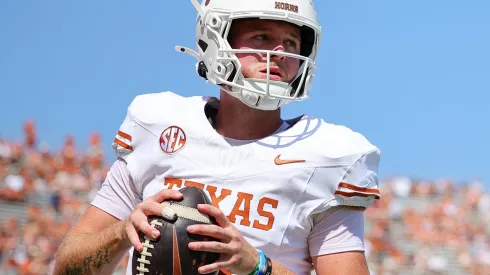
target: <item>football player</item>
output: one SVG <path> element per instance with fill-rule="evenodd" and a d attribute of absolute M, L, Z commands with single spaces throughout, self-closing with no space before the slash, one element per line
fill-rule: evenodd
<path fill-rule="evenodd" d="M 220 270 L 226 274 L 266 274 L 255 271 L 264 269 L 271 274 L 310 274 L 314 269 L 318 275 L 333 274 L 368 274 L 363 241 L 363 211 L 379 198 L 377 171 L 381 151 L 360 134 L 342 126 L 330 124 L 321 119 L 305 115 L 290 119 L 281 119 L 281 105 L 307 98 L 313 79 L 321 32 L 312 0 L 252 0 L 240 1 L 218 0 L 191 1 L 198 13 L 195 51 L 184 47 L 175 48 L 197 58 L 196 72 L 207 81 L 219 87 L 220 97 L 183 97 L 171 92 L 139 95 L 131 104 L 113 143 L 117 158 L 97 196 L 65 238 L 57 253 L 55 274 L 111 273 L 128 251 L 144 249 L 137 232 L 153 237 L 159 236 L 146 218 L 150 215 L 162 215 L 162 201 L 183 196 L 177 190 L 188 185 L 197 186 L 206 191 L 213 205 L 201 205 L 198 210 L 215 218 L 219 225 L 189 226 L 189 232 L 213 237 L 219 241 L 193 242 L 188 247 L 193 250 L 222 253 L 219 261 L 199 268 L 200 274 Z"/>

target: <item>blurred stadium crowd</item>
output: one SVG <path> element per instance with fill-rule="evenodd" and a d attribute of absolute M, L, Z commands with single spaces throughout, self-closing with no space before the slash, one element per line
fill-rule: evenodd
<path fill-rule="evenodd" d="M 490 194 L 483 191 L 482 185 L 478 182 L 458 183 L 448 180 L 435 181 L 431 182 L 400 177 L 384 180 L 381 184 L 382 199 L 365 212 L 366 224 L 366 253 L 372 274 L 490 274 Z M 105 162 L 100 137 L 96 134 L 89 136 L 89 149 L 85 152 L 77 151 L 74 137 L 67 137 L 61 149 L 53 150 L 44 143 L 39 143 L 35 125 L 31 120 L 24 124 L 24 140 L 10 141 L 0 140 L 0 274 L 47 274 L 55 252 L 63 237 L 94 197 L 111 165 Z M 125 260 L 117 273 L 122 274 L 127 264 Z"/>

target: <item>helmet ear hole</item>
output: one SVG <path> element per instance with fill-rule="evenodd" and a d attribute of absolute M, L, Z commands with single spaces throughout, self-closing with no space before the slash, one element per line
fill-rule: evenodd
<path fill-rule="evenodd" d="M 201 48 L 202 52 L 206 52 L 207 48 L 208 48 L 208 44 L 201 39 L 199 39 L 198 44 L 199 47 Z"/>

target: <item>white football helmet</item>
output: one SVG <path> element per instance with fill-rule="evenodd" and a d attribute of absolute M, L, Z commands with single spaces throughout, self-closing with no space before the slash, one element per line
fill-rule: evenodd
<path fill-rule="evenodd" d="M 198 74 L 209 82 L 218 86 L 247 105 L 251 107 L 263 110 L 273 110 L 292 101 L 307 99 L 311 87 L 320 38 L 321 28 L 318 23 L 315 9 L 312 0 L 285 0 L 281 1 L 267 0 L 203 0 L 200 5 L 197 0 L 190 0 L 198 12 L 196 32 L 197 52 L 185 47 L 177 46 L 175 50 L 193 55 L 198 61 L 196 67 Z M 301 30 L 301 54 L 294 54 L 277 51 L 259 49 L 247 50 L 232 49 L 228 42 L 228 35 L 234 19 L 254 18 L 285 21 L 299 26 Z M 245 78 L 242 72 L 240 63 L 235 53 L 260 53 L 267 57 L 267 64 L 270 64 L 271 56 L 276 55 L 299 59 L 301 65 L 295 78 L 289 83 L 270 80 L 270 69 L 267 65 L 267 78 L 261 79 Z"/>

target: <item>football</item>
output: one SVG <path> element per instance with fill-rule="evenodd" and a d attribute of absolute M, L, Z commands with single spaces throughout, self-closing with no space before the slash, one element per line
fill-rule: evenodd
<path fill-rule="evenodd" d="M 132 271 L 134 275 L 158 275 L 162 274 L 175 275 L 198 275 L 198 267 L 217 261 L 219 257 L 218 253 L 195 251 L 189 249 L 188 244 L 193 241 L 203 241 L 212 240 L 212 238 L 200 235 L 190 234 L 186 230 L 188 226 L 195 224 L 217 224 L 210 216 L 197 211 L 197 204 L 211 204 L 209 197 L 199 188 L 190 185 L 179 190 L 184 195 L 180 201 L 170 200 L 163 202 L 165 207 L 161 216 L 149 216 L 148 220 L 151 225 L 160 231 L 160 237 L 154 239 L 145 235 L 140 232 L 140 239 L 144 246 L 144 250 L 140 253 L 135 249 L 132 260 Z M 218 274 L 218 272 L 208 274 Z"/>

